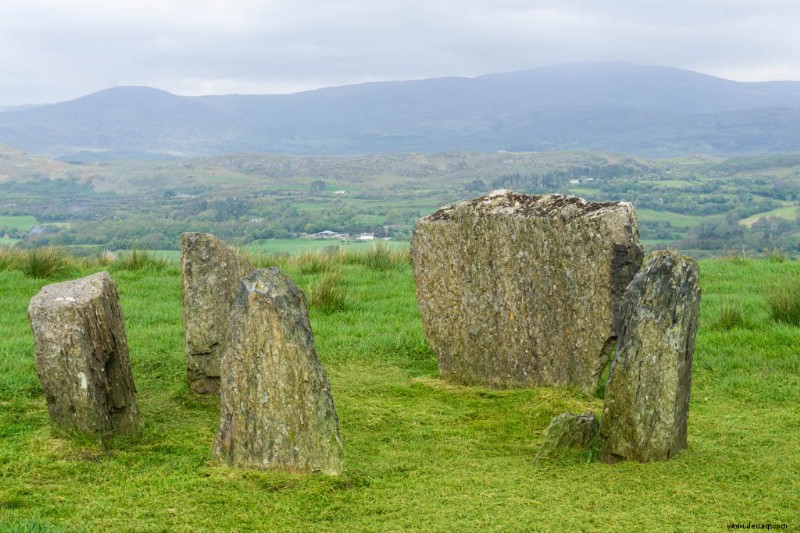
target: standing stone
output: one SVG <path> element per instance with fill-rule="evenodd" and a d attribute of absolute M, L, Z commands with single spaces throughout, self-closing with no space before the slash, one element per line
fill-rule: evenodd
<path fill-rule="evenodd" d="M 576 415 L 570 412 L 566 412 L 554 417 L 546 431 L 545 438 L 535 459 L 536 462 L 565 455 L 574 450 L 585 450 L 589 448 L 596 433 L 597 427 L 597 420 L 593 412 L 588 412 Z"/>
<path fill-rule="evenodd" d="M 612 363 L 606 388 L 600 431 L 600 459 L 611 464 L 621 460 L 649 461 L 669 459 L 687 446 L 687 430 L 691 380 L 691 371 L 700 306 L 699 269 L 695 261 L 671 252 L 653 253 L 631 283 L 624 297 L 624 321 L 615 358 Z"/>
<path fill-rule="evenodd" d="M 619 317 L 619 299 L 641 265 L 642 253 L 634 209 L 629 203 L 594 203 L 562 195 L 522 195 L 503 190 L 447 207 L 419 221 L 412 239 L 411 249 L 419 308 L 428 342 L 437 356 L 441 377 L 457 383 L 504 387 L 529 386 L 572 386 L 593 394 L 611 353 Z"/>
<path fill-rule="evenodd" d="M 215 457 L 231 466 L 310 473 L 339 474 L 344 468 L 343 445 L 338 428 L 338 420 L 326 375 L 317 358 L 304 293 L 276 267 L 256 271 L 243 280 L 230 319 L 231 325 L 222 362 L 221 391 L 221 419 L 213 449 Z"/>
<path fill-rule="evenodd" d="M 139 414 L 133 377 L 131 371 L 126 336 L 117 287 L 106 271 L 76 280 L 44 286 L 29 302 L 28 312 L 35 342 L 35 367 L 45 395 L 52 423 L 58 429 L 91 437 L 110 438 L 117 436 L 136 436 L 140 426 Z"/>
<path fill-rule="evenodd" d="M 183 321 L 187 374 L 191 391 L 201 394 L 215 394 L 219 393 L 220 360 L 222 356 L 230 312 L 242 279 L 254 269 L 250 262 L 213 235 L 204 233 L 183 233 L 182 238 L 182 275 Z"/>

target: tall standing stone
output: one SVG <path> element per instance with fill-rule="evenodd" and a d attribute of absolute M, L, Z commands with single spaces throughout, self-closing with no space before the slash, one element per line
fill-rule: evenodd
<path fill-rule="evenodd" d="M 107 272 L 101 272 L 81 279 L 44 286 L 29 302 L 28 312 L 35 342 L 35 367 L 45 395 L 51 420 L 55 427 L 67 432 L 106 439 L 117 436 L 137 436 L 140 426 L 139 413 L 129 359 L 128 348 L 117 287 Z"/>
<path fill-rule="evenodd" d="M 655 252 L 631 283 L 624 297 L 624 320 L 617 351 L 609 374 L 600 429 L 600 457 L 603 462 L 667 460 L 686 447 L 692 364 L 700 305 L 699 269 L 695 261 L 671 252 Z"/>
<path fill-rule="evenodd" d="M 465 384 L 480 384 L 494 387 L 533 386 L 572 386 L 593 393 L 609 357 L 619 321 L 619 301 L 629 281 L 641 266 L 642 254 L 634 208 L 628 203 L 591 203 L 578 198 L 559 195 L 523 195 L 503 190 L 444 208 L 420 220 L 414 232 L 411 249 L 419 306 L 427 339 L 438 358 L 440 373 L 444 379 Z"/>
<path fill-rule="evenodd" d="M 221 389 L 221 423 L 215 439 L 213 453 L 218 459 L 232 466 L 293 472 L 340 474 L 344 467 L 343 447 L 338 428 L 338 420 L 326 375 L 317 358 L 304 293 L 276 267 L 256 271 L 243 280 L 230 319 L 231 325 L 222 364 Z"/>
<path fill-rule="evenodd" d="M 252 271 L 253 267 L 248 260 L 215 236 L 204 233 L 183 233 L 182 238 L 182 277 L 183 323 L 185 342 L 185 356 L 188 381 L 192 391 L 201 394 L 216 394 L 219 390 L 220 360 L 222 356 L 230 312 L 242 279 Z"/>

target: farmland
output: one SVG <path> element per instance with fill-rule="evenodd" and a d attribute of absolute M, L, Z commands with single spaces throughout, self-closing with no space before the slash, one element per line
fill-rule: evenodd
<path fill-rule="evenodd" d="M 742 157 L 733 159 L 691 158 L 652 160 L 616 154 L 580 152 L 512 153 L 392 154 L 357 157 L 294 157 L 259 154 L 247 154 L 163 161 L 109 161 L 77 164 L 51 160 L 4 148 L 0 153 L 0 193 L 4 199 L 0 209 L 1 237 L 24 246 L 59 245 L 94 253 L 107 249 L 177 249 L 182 231 L 209 231 L 237 245 L 259 249 L 279 247 L 277 242 L 325 230 L 354 234 L 368 232 L 397 241 L 408 241 L 417 219 L 447 204 L 500 188 L 535 194 L 555 193 L 579 195 L 592 201 L 631 201 L 638 210 L 641 236 L 650 248 L 675 247 L 703 256 L 742 247 L 756 254 L 780 249 L 793 256 L 800 248 L 797 214 L 800 197 L 800 157 L 787 155 Z"/>

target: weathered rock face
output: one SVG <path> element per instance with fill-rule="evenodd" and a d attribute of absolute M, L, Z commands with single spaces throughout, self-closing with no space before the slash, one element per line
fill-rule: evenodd
<path fill-rule="evenodd" d="M 199 233 L 183 233 L 182 238 L 182 270 L 183 320 L 187 374 L 191 390 L 200 394 L 216 394 L 219 390 L 220 362 L 230 314 L 241 280 L 253 270 L 253 266 L 233 249 L 211 234 Z"/>
<path fill-rule="evenodd" d="M 326 375 L 317 358 L 305 298 L 301 290 L 276 267 L 256 271 L 243 280 L 231 316 L 231 325 L 222 362 L 221 397 L 221 421 L 214 445 L 214 456 L 227 464 L 244 468 L 285 470 L 291 472 L 338 474 L 344 469 L 343 445 L 338 428 L 338 420 Z"/>
<path fill-rule="evenodd" d="M 101 272 L 81 279 L 45 286 L 29 303 L 28 311 L 35 343 L 35 367 L 43 388 L 52 422 L 55 427 L 69 433 L 77 433 L 92 437 L 111 438 L 118 436 L 137 436 L 140 425 L 136 393 L 130 366 L 127 342 L 117 288 L 109 273 Z"/>
<path fill-rule="evenodd" d="M 582 413 L 578 415 L 568 412 L 557 416 L 552 420 L 546 431 L 545 438 L 535 459 L 537 462 L 557 457 L 571 450 L 584 450 L 588 449 L 596 432 L 597 426 L 597 421 L 593 412 Z"/>
<path fill-rule="evenodd" d="M 448 207 L 420 220 L 415 230 L 411 247 L 418 302 L 428 343 L 437 355 L 441 377 L 454 382 L 498 387 L 521 386 L 573 386 L 589 393 L 596 390 L 601 372 L 607 363 L 619 320 L 619 303 L 625 288 L 641 266 L 642 254 L 634 208 L 628 203 L 590 203 L 578 198 L 557 195 L 535 196 L 496 191 L 485 196 Z"/>
<path fill-rule="evenodd" d="M 616 354 L 612 364 L 606 388 L 600 431 L 600 457 L 603 462 L 666 460 L 686 447 L 692 364 L 700 303 L 699 268 L 694 260 L 669 252 L 657 252 L 652 255 L 631 283 L 624 297 L 624 321 Z"/>

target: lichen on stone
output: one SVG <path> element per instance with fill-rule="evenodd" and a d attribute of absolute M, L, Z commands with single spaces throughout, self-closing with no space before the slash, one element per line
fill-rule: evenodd
<path fill-rule="evenodd" d="M 689 400 L 692 380 L 692 365 L 700 302 L 699 268 L 694 260 L 668 251 L 654 252 L 628 287 L 623 300 L 624 319 L 616 354 L 609 373 L 600 430 L 600 456 L 602 461 L 612 463 L 623 460 L 648 461 L 669 459 L 687 446 Z"/>
<path fill-rule="evenodd" d="M 610 354 L 618 322 L 618 302 L 625 287 L 641 265 L 642 252 L 634 208 L 628 203 L 592 203 L 578 198 L 559 195 L 524 195 L 501 189 L 475 199 L 448 206 L 420 220 L 415 230 L 411 247 L 418 302 L 428 342 L 438 358 L 441 377 L 458 383 L 505 387 L 552 385 L 575 387 L 593 393 Z"/>

